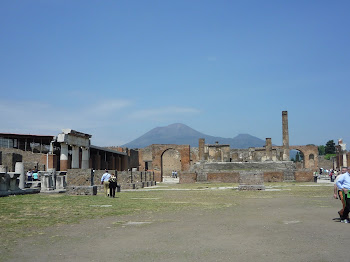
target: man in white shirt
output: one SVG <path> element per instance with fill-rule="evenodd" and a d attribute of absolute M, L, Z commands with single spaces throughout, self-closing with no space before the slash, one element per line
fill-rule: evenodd
<path fill-rule="evenodd" d="M 109 179 L 111 175 L 109 174 L 107 169 L 106 169 L 104 174 L 103 175 L 101 179 L 101 183 L 104 187 L 105 195 L 107 197 L 110 195 L 108 194 L 109 188 Z"/>
<path fill-rule="evenodd" d="M 350 223 L 350 222 L 347 218 L 350 210 L 350 197 L 348 193 L 350 193 L 350 176 L 349 171 L 350 173 L 350 168 L 348 168 L 347 172 L 341 176 L 337 182 L 336 183 L 336 187 L 337 185 L 338 189 L 343 191 L 344 196 L 346 204 L 343 214 L 341 217 L 341 222 L 344 223 Z"/>

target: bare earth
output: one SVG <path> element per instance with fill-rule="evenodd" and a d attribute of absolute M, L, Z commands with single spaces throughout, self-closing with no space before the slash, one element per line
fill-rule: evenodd
<path fill-rule="evenodd" d="M 19 241 L 17 250 L 8 261 L 165 261 L 318 261 L 349 261 L 349 256 L 346 251 L 349 238 L 350 224 L 341 223 L 334 219 L 340 206 L 340 202 L 329 198 L 316 199 L 323 204 L 312 206 L 305 204 L 309 198 L 283 196 L 279 198 L 271 198 L 243 199 L 240 205 L 214 209 L 198 209 L 182 211 L 144 214 L 95 220 L 87 220 L 77 225 L 61 226 L 48 229 L 41 235 L 34 238 Z"/>

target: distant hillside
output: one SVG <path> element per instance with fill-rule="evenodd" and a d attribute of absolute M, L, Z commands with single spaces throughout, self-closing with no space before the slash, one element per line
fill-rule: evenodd
<path fill-rule="evenodd" d="M 240 134 L 233 138 L 228 138 L 216 137 L 204 134 L 195 130 L 184 124 L 176 123 L 168 126 L 162 127 L 158 127 L 151 130 L 140 137 L 122 146 L 122 147 L 135 148 L 143 148 L 148 146 L 152 144 L 177 144 L 179 145 L 188 144 L 192 147 L 198 147 L 198 138 L 204 138 L 206 144 L 213 144 L 217 141 L 221 144 L 229 144 L 233 148 L 240 148 L 240 149 L 252 147 L 261 147 L 265 145 L 265 141 L 256 137 L 252 136 L 248 134 Z"/>

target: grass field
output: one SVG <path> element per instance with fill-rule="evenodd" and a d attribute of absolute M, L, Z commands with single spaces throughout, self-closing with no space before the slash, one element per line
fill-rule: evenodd
<path fill-rule="evenodd" d="M 105 198 L 101 192 L 96 196 L 70 196 L 63 194 L 41 194 L 13 196 L 0 198 L 0 213 L 1 221 L 0 225 L 1 253 L 11 249 L 11 243 L 15 243 L 18 238 L 34 236 L 40 234 L 44 228 L 62 224 L 73 224 L 88 219 L 125 215 L 141 212 L 151 213 L 170 210 L 180 211 L 184 209 L 215 209 L 238 205 L 243 198 L 275 198 L 279 196 L 301 197 L 306 205 L 314 205 L 323 206 L 323 202 L 317 199 L 332 196 L 333 186 L 311 183 L 265 183 L 267 190 L 263 191 L 237 191 L 238 184 L 165 184 L 160 183 L 159 186 L 145 190 L 126 191 L 117 194 L 117 198 Z"/>

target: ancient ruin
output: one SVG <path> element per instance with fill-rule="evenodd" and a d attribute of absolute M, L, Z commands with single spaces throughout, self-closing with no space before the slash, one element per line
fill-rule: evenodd
<path fill-rule="evenodd" d="M 246 149 L 236 149 L 224 144 L 206 144 L 204 138 L 198 138 L 198 148 L 187 145 L 163 144 L 153 144 L 141 149 L 133 149 L 114 147 L 107 148 L 91 145 L 91 135 L 83 133 L 70 129 L 63 129 L 61 133 L 56 136 L 42 136 L 11 134 L 0 134 L 0 168 L 7 170 L 1 173 L 0 188 L 4 192 L 17 187 L 14 182 L 10 183 L 11 179 L 18 180 L 19 189 L 40 187 L 42 191 L 66 190 L 71 187 L 84 192 L 96 192 L 95 188 L 105 169 L 115 173 L 122 188 L 139 188 L 153 185 L 157 182 L 161 182 L 175 171 L 179 173 L 179 183 L 210 182 L 221 182 L 240 183 L 242 189 L 263 189 L 263 182 L 302 181 L 313 181 L 313 172 L 318 170 L 318 148 L 314 145 L 299 146 L 289 144 L 288 111 L 282 111 L 282 146 L 273 145 L 271 138 L 266 138 L 266 143 L 264 147 L 253 147 Z M 346 146 L 340 139 L 337 148 L 336 166 L 346 165 L 349 155 L 346 150 Z M 23 172 L 29 169 L 40 169 L 41 183 L 25 182 Z M 290 160 L 290 150 L 298 150 L 303 156 L 303 162 L 296 164 Z M 23 171 L 15 172 L 16 164 L 23 167 Z"/>

